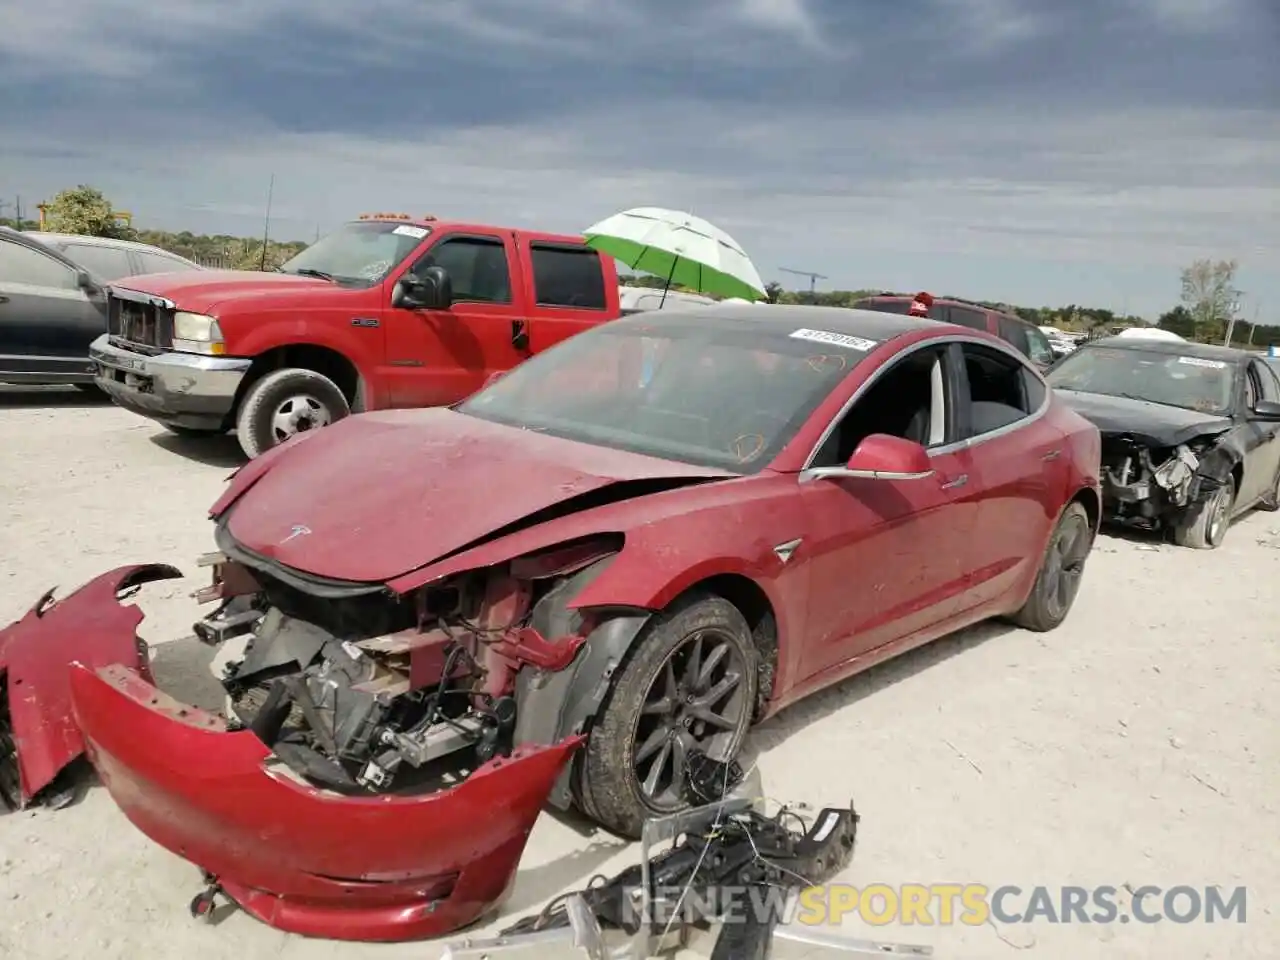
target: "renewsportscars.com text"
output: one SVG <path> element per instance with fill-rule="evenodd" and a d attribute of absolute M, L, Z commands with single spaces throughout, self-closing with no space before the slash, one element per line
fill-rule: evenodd
<path fill-rule="evenodd" d="M 751 918 L 812 926 L 841 924 L 847 917 L 857 917 L 869 925 L 978 926 L 994 921 L 1001 924 L 1220 923 L 1245 923 L 1247 918 L 1247 889 L 1243 887 L 1134 885 L 1085 887 L 960 884 L 873 884 L 861 888 L 844 884 L 826 884 L 796 892 L 770 887 L 717 887 L 695 891 L 661 887 L 651 908 L 651 921 L 665 923 L 675 917 L 722 916 L 731 921 Z"/>

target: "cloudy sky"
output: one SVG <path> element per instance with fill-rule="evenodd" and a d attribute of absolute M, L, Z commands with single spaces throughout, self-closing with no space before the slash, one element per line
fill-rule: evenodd
<path fill-rule="evenodd" d="M 98 186 L 143 226 L 252 235 L 260 230 L 269 176 L 276 174 L 273 236 L 306 239 L 362 211 L 390 209 L 573 231 L 624 207 L 649 204 L 690 209 L 734 233 L 767 278 L 804 285 L 780 266 L 825 274 L 824 288 L 916 288 L 1029 304 L 1087 303 L 1154 315 L 1177 302 L 1179 268 L 1198 257 L 1237 258 L 1245 310 L 1280 323 L 1280 4 L 1273 0 L 249 0 L 0 0 L 0 200 L 29 204 L 82 181 Z"/>

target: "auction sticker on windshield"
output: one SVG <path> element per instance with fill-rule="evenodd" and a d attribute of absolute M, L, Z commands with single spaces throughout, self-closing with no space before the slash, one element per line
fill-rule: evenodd
<path fill-rule="evenodd" d="M 395 228 L 392 232 L 393 234 L 407 236 L 417 239 L 422 239 L 427 235 L 428 231 L 424 228 L 407 225 L 402 225 Z"/>
<path fill-rule="evenodd" d="M 1192 357 L 1183 356 L 1178 358 L 1178 363 L 1189 365 L 1217 369 L 1226 369 L 1227 363 L 1223 361 Z"/>
<path fill-rule="evenodd" d="M 800 328 L 789 334 L 790 338 L 805 340 L 825 344 L 842 346 L 863 352 L 869 351 L 878 345 L 876 341 L 854 336 L 833 332 Z"/>

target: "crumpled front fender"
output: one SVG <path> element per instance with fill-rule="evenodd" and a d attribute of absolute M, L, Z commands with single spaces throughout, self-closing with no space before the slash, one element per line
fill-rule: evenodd
<path fill-rule="evenodd" d="M 145 673 L 148 668 L 147 648 L 135 632 L 144 615 L 136 605 L 120 603 L 126 592 L 146 582 L 182 577 L 180 570 L 161 564 L 123 566 L 97 577 L 61 601 L 52 601 L 53 589 L 45 593 L 24 617 L 0 632 L 0 801 L 19 808 L 29 805 L 64 768 L 83 753 L 83 740 L 73 718 L 67 667 L 74 661 L 93 668 L 119 663 Z M 16 785 L 10 784 L 16 767 Z"/>
<path fill-rule="evenodd" d="M 506 895 L 535 821 L 559 772 L 583 738 L 571 738 L 552 746 L 528 746 L 484 764 L 457 786 L 418 795 L 346 796 L 309 785 L 290 771 L 250 730 L 229 731 L 225 719 L 173 700 L 134 672 L 116 666 L 95 670 L 77 666 L 70 672 L 73 703 L 90 759 L 109 792 L 132 823 L 151 839 L 201 868 L 245 911 L 275 928 L 305 935 L 345 940 L 398 941 L 444 934 L 476 921 Z"/>

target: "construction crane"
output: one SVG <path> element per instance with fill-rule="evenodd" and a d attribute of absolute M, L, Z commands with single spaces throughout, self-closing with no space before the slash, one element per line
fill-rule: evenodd
<path fill-rule="evenodd" d="M 805 276 L 809 277 L 809 293 L 812 297 L 815 293 L 816 281 L 819 279 L 829 279 L 826 276 L 816 272 L 800 270 L 790 268 L 780 267 L 780 271 L 800 276 Z"/>

